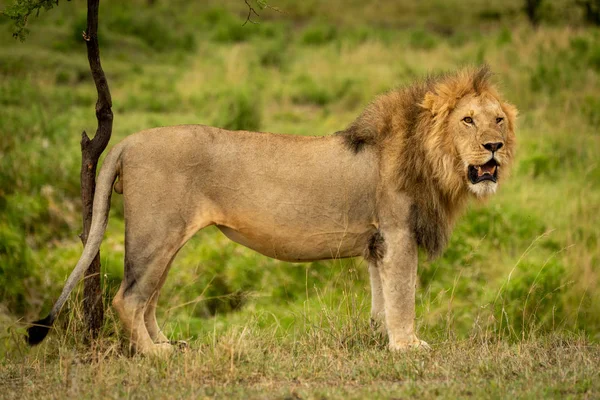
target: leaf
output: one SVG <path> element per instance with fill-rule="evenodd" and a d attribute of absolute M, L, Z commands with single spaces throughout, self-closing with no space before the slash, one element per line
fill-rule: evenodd
<path fill-rule="evenodd" d="M 0 12 L 12 20 L 14 25 L 12 34 L 14 38 L 24 41 L 30 31 L 27 27 L 28 20 L 30 15 L 35 12 L 36 17 L 39 16 L 39 12 L 42 8 L 47 11 L 58 5 L 58 0 L 16 0 L 13 4 Z"/>

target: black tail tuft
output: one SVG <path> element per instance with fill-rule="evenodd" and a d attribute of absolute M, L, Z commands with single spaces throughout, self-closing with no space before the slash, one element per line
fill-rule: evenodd
<path fill-rule="evenodd" d="M 31 326 L 27 330 L 28 334 L 27 341 L 29 345 L 36 345 L 43 341 L 47 335 L 54 321 L 51 315 L 48 316 L 40 320 L 33 322 Z"/>

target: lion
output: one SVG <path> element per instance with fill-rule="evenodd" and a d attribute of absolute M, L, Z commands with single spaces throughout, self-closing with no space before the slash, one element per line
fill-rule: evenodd
<path fill-rule="evenodd" d="M 172 352 L 172 344 L 159 328 L 155 315 L 158 298 L 171 264 L 180 248 L 200 229 L 214 225 L 230 239 L 267 256 L 283 261 L 300 262 L 361 256 L 367 260 L 372 296 L 371 319 L 385 330 L 391 351 L 429 347 L 415 333 L 415 297 L 419 246 L 432 258 L 440 255 L 446 245 L 454 223 L 469 198 L 485 198 L 494 193 L 507 175 L 514 155 L 516 108 L 503 100 L 491 80 L 490 70 L 485 66 L 432 77 L 381 95 L 346 129 L 329 136 L 300 136 L 227 130 L 199 125 L 169 126 L 134 133 L 113 147 L 106 157 L 97 180 L 90 237 L 50 314 L 28 328 L 28 342 L 33 345 L 42 341 L 62 307 L 100 247 L 107 223 L 112 189 L 123 195 L 125 224 L 124 278 L 112 302 L 135 351 L 144 354 L 162 354 Z"/>

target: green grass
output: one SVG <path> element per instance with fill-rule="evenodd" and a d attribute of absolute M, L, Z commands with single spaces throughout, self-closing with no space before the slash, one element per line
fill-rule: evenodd
<path fill-rule="evenodd" d="M 519 107 L 518 158 L 511 179 L 485 204 L 472 204 L 458 223 L 445 255 L 432 262 L 421 256 L 417 297 L 417 327 L 420 336 L 433 345 L 433 353 L 388 354 L 384 341 L 368 328 L 369 286 L 365 263 L 361 259 L 297 264 L 274 261 L 226 240 L 215 228 L 202 231 L 187 244 L 176 259 L 159 304 L 159 321 L 170 336 L 190 340 L 190 349 L 165 361 L 128 356 L 126 342 L 110 308 L 102 335 L 91 350 L 85 345 L 80 293 L 72 298 L 46 343 L 30 350 L 21 343 L 25 323 L 48 311 L 80 254 L 79 145 L 81 131 L 95 132 L 95 93 L 81 36 L 85 18 L 85 6 L 68 1 L 30 21 L 31 35 L 24 44 L 11 39 L 9 22 L 0 15 L 0 101 L 0 380 L 8 389 L 0 397 L 111 397 L 188 396 L 320 398 L 375 397 L 598 397 L 600 325 L 600 162 L 600 29 L 583 25 L 579 8 L 571 1 L 545 2 L 540 28 L 530 28 L 517 0 L 506 1 L 501 8 L 482 0 L 413 2 L 272 1 L 283 11 L 261 10 L 260 24 L 243 24 L 247 10 L 243 1 L 157 2 L 153 7 L 141 1 L 102 3 L 100 13 L 101 56 L 113 95 L 114 125 L 112 145 L 132 133 L 149 127 L 190 123 L 303 135 L 327 135 L 346 127 L 377 94 L 431 73 L 483 62 L 490 63 L 507 99 Z M 103 280 L 107 306 L 123 275 L 123 215 L 120 195 L 112 200 L 111 218 L 102 248 Z"/>

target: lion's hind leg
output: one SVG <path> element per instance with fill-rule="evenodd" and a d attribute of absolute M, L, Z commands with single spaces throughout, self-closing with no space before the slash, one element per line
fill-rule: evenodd
<path fill-rule="evenodd" d="M 164 239 L 155 233 L 159 230 L 154 230 L 153 235 L 144 235 L 144 232 L 127 233 L 126 241 L 125 274 L 119 290 L 113 301 L 113 305 L 119 315 L 132 346 L 136 352 L 147 354 L 162 354 L 171 352 L 171 346 L 165 336 L 161 333 L 155 318 L 156 303 L 160 289 L 165 280 L 170 265 L 177 252 L 187 239 L 184 234 L 178 234 L 171 231 Z"/>
<path fill-rule="evenodd" d="M 145 310 L 144 317 L 146 327 L 149 334 L 154 343 L 172 343 L 166 335 L 162 331 L 156 319 L 156 311 L 161 289 L 165 282 L 168 274 L 168 272 L 177 252 L 176 252 L 171 259 L 166 267 L 155 291 L 153 294 L 151 299 Z M 187 346 L 186 342 L 177 340 L 175 343 L 179 346 Z"/>
<path fill-rule="evenodd" d="M 144 306 L 143 302 L 138 301 L 128 292 L 128 286 L 124 280 L 113 300 L 113 307 L 117 312 L 130 341 L 130 345 L 133 350 L 142 353 L 160 353 L 160 351 L 154 351 L 154 344 L 145 326 L 143 315 L 144 313 Z"/>
<path fill-rule="evenodd" d="M 169 341 L 168 337 L 163 333 L 158 324 L 156 317 L 156 311 L 158 300 L 160 293 L 160 289 L 157 289 L 153 295 L 145 311 L 144 316 L 145 325 L 148 332 L 150 336 L 154 343 L 168 343 Z M 158 285 L 162 288 L 162 283 L 165 283 L 163 278 L 163 282 Z M 166 273 L 169 269 L 168 267 L 166 272 L 165 270 L 165 279 L 166 277 Z"/>

